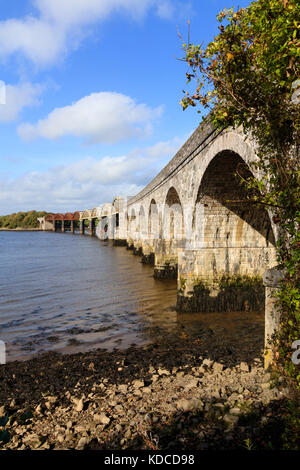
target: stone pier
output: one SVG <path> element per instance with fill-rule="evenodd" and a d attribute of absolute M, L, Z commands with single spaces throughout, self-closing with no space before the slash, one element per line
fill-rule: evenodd
<path fill-rule="evenodd" d="M 271 342 L 272 338 L 274 334 L 278 329 L 280 325 L 280 313 L 279 308 L 276 304 L 276 293 L 280 286 L 280 282 L 284 279 L 286 272 L 285 270 L 281 270 L 276 266 L 266 271 L 263 276 L 263 281 L 265 288 L 266 293 L 265 304 L 265 357 L 264 361 L 266 370 L 268 369 L 272 363 L 273 359 L 273 354 Z"/>
<path fill-rule="evenodd" d="M 248 311 L 264 311 L 265 293 L 262 278 L 263 273 L 267 267 L 271 257 L 275 263 L 275 251 L 268 248 L 253 248 L 248 250 L 237 248 L 204 248 L 196 250 L 181 250 L 178 254 L 178 288 L 177 307 L 180 311 L 189 312 Z"/>

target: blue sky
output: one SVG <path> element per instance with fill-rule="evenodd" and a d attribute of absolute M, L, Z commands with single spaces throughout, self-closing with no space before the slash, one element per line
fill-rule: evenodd
<path fill-rule="evenodd" d="M 172 157 L 199 123 L 200 117 L 194 109 L 183 112 L 179 104 L 185 84 L 186 65 L 176 59 L 182 56 L 181 43 L 177 33 L 177 27 L 185 39 L 187 35 L 187 20 L 191 25 L 191 40 L 196 43 L 209 42 L 218 31 L 216 16 L 223 8 L 238 5 L 231 0 L 21 0 L 0 0 L 0 79 L 6 84 L 6 104 L 0 104 L 0 215 L 23 210 L 72 211 L 90 208 L 112 200 L 115 195 L 133 195 L 143 188 Z M 239 0 L 238 4 L 241 8 L 250 4 L 249 0 Z"/>

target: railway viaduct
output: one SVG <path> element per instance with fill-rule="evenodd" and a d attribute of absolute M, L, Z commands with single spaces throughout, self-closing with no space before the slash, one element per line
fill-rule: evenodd
<path fill-rule="evenodd" d="M 154 263 L 154 277 L 159 278 L 175 277 L 178 281 L 178 292 L 177 307 L 182 311 L 223 311 L 260 310 L 264 308 L 265 292 L 262 281 L 262 276 L 267 269 L 276 266 L 275 247 L 277 232 L 270 215 L 265 208 L 249 202 L 249 195 L 237 174 L 245 178 L 251 174 L 252 163 L 257 159 L 254 142 L 239 129 L 216 130 L 208 119 L 202 123 L 169 163 L 139 194 L 129 200 L 127 204 L 127 231 L 126 244 L 136 252 L 142 255 L 142 261 Z M 258 179 L 261 175 L 253 173 Z"/>
<path fill-rule="evenodd" d="M 79 216 L 81 231 L 88 225 L 90 234 L 94 234 L 101 239 L 113 239 L 116 245 L 125 245 L 135 253 L 142 256 L 142 262 L 153 264 L 155 278 L 176 278 L 178 283 L 177 307 L 181 311 L 191 312 L 230 311 L 252 311 L 263 310 L 267 304 L 269 313 L 266 318 L 266 334 L 271 334 L 278 322 L 270 313 L 275 311 L 271 299 L 265 300 L 265 285 L 269 290 L 274 287 L 271 270 L 264 285 L 262 279 L 265 271 L 276 266 L 275 246 L 277 237 L 277 228 L 265 207 L 253 204 L 245 187 L 240 181 L 252 174 L 259 179 L 262 175 L 252 165 L 257 160 L 255 143 L 249 135 L 245 136 L 242 129 L 216 129 L 208 117 L 200 125 L 165 168 L 137 195 L 128 199 L 116 198 L 112 203 L 81 212 Z"/>

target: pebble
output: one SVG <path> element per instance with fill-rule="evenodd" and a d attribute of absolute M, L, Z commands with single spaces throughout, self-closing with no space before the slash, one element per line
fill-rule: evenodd
<path fill-rule="evenodd" d="M 223 364 L 222 364 L 215 362 L 213 365 L 213 371 L 217 374 L 221 372 L 222 372 L 223 368 L 224 368 Z"/>
<path fill-rule="evenodd" d="M 75 405 L 74 409 L 76 410 L 74 411 L 81 412 L 83 410 L 84 406 L 84 400 L 83 398 L 79 399 L 74 398 L 73 401 Z"/>
<path fill-rule="evenodd" d="M 240 370 L 243 372 L 249 372 L 249 367 L 247 363 L 243 362 L 241 362 L 240 366 Z"/>
<path fill-rule="evenodd" d="M 132 383 L 133 387 L 138 388 L 144 387 L 144 385 L 145 385 L 143 380 L 134 380 Z"/>
<path fill-rule="evenodd" d="M 170 375 L 170 372 L 168 370 L 159 368 L 158 371 L 157 371 L 160 376 L 164 375 L 168 375 L 166 376 Z"/>
<path fill-rule="evenodd" d="M 105 415 L 104 413 L 99 413 L 101 414 L 95 414 L 93 417 L 95 423 L 97 424 L 108 425 L 110 422 L 110 418 Z"/>

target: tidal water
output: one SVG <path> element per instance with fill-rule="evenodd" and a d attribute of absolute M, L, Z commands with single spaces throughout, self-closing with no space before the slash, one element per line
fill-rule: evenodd
<path fill-rule="evenodd" d="M 163 338 L 170 334 L 201 334 L 204 328 L 213 328 L 222 337 L 222 332 L 229 331 L 237 339 L 247 324 L 247 332 L 261 335 L 263 330 L 263 315 L 239 313 L 197 314 L 184 315 L 176 312 L 176 282 L 155 280 L 153 276 L 153 267 L 141 264 L 139 257 L 122 247 L 113 247 L 111 243 L 101 241 L 94 237 L 58 233 L 36 232 L 0 232 L 0 339 L 6 343 L 7 361 L 24 360 L 46 351 L 54 350 L 66 353 L 82 352 L 98 348 L 111 350 L 115 348 L 122 349 L 134 344 L 139 345 L 151 343 Z"/>

